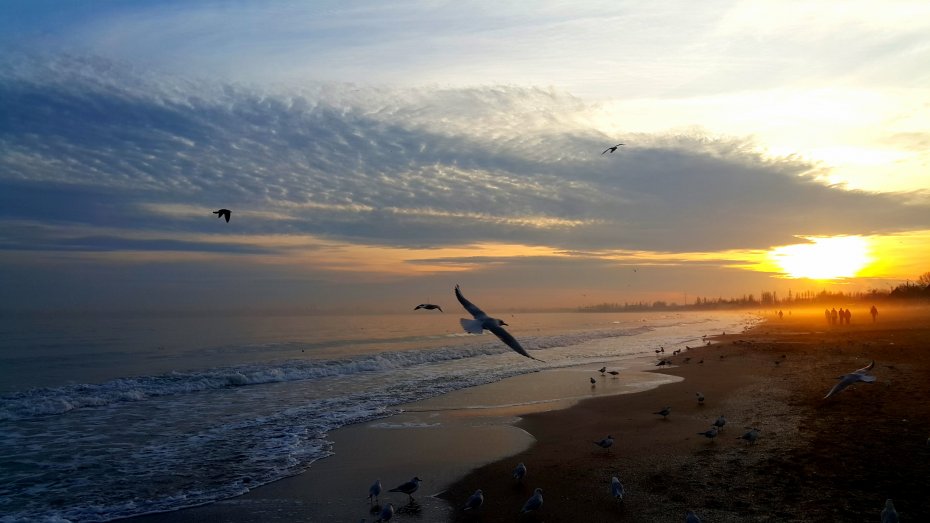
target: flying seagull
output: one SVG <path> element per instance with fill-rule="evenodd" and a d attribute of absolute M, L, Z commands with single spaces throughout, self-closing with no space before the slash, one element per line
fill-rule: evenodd
<path fill-rule="evenodd" d="M 420 304 L 415 307 L 414 310 L 424 309 L 427 310 L 434 310 L 438 309 L 441 312 L 443 312 L 440 306 L 438 305 L 427 303 L 423 303 L 425 304 Z"/>
<path fill-rule="evenodd" d="M 625 144 L 621 143 L 619 143 L 611 147 L 609 147 L 602 152 L 602 155 L 609 152 L 612 154 L 616 151 L 619 146 L 623 146 Z"/>
<path fill-rule="evenodd" d="M 870 364 L 853 372 L 844 375 L 836 378 L 840 380 L 827 394 L 824 399 L 828 398 L 837 393 L 838 393 L 850 385 L 860 381 L 870 383 L 876 381 L 876 377 L 866 372 L 870 370 L 874 367 L 874 359 Z"/>
<path fill-rule="evenodd" d="M 419 488 L 419 485 L 422 480 L 418 477 L 414 477 L 413 479 L 399 486 L 388 491 L 391 492 L 399 492 L 407 494 L 410 498 L 410 500 L 413 500 L 412 494 Z"/>
<path fill-rule="evenodd" d="M 487 330 L 491 332 L 512 349 L 518 353 L 528 358 L 543 362 L 542 361 L 528 354 L 526 351 L 512 335 L 501 327 L 508 324 L 502 320 L 489 317 L 486 313 L 469 301 L 461 294 L 459 285 L 455 285 L 455 295 L 458 300 L 467 311 L 473 315 L 474 319 L 470 320 L 464 318 L 460 319 L 460 323 L 466 332 L 474 334 L 481 334 L 483 330 Z"/>
<path fill-rule="evenodd" d="M 225 217 L 226 222 L 228 223 L 230 219 L 231 215 L 231 211 L 228 209 L 220 209 L 216 211 L 213 211 L 213 214 L 217 214 L 219 219 L 219 217 Z"/>

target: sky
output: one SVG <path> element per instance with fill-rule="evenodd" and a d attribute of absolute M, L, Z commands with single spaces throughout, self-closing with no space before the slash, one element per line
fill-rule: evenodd
<path fill-rule="evenodd" d="M 454 309 L 454 284 L 487 309 L 574 307 L 604 302 L 686 301 L 776 291 L 887 289 L 930 270 L 930 10 L 928 2 L 791 1 L 623 2 L 476 2 L 118 1 L 74 2 L 10 0 L 0 3 L 0 309 L 405 311 L 426 300 Z M 221 207 L 233 210 L 229 224 L 211 213 Z"/>

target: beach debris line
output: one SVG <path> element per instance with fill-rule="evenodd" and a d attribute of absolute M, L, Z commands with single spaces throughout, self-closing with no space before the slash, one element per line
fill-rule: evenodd
<path fill-rule="evenodd" d="M 230 221 L 231 213 L 232 212 L 228 209 L 220 209 L 216 211 L 213 211 L 213 214 L 217 214 L 217 218 L 224 217 L 227 223 Z"/>
<path fill-rule="evenodd" d="M 611 435 L 606 436 L 608 437 L 601 439 L 603 440 L 593 442 L 593 443 L 610 452 L 610 447 L 614 444 L 614 440 Z"/>
<path fill-rule="evenodd" d="M 851 385 L 858 382 L 872 383 L 876 381 L 876 377 L 866 372 L 873 368 L 875 363 L 873 359 L 869 365 L 847 374 L 837 377 L 840 381 L 828 392 L 824 399 L 826 399 L 839 392 Z"/>
<path fill-rule="evenodd" d="M 422 480 L 416 476 L 409 481 L 398 486 L 388 491 L 391 492 L 399 492 L 404 493 L 408 495 L 411 501 L 413 500 L 412 494 L 417 491 Z"/>
<path fill-rule="evenodd" d="M 440 306 L 435 304 L 428 303 L 424 303 L 416 306 L 413 310 L 417 310 L 421 309 L 428 310 L 438 310 L 441 312 L 443 312 Z"/>
<path fill-rule="evenodd" d="M 376 479 L 374 483 L 369 487 L 369 494 L 368 499 L 370 504 L 374 498 L 375 503 L 378 503 L 379 496 L 382 491 L 382 485 L 380 479 Z"/>
<path fill-rule="evenodd" d="M 502 320 L 490 317 L 483 311 L 463 296 L 460 290 L 460 286 L 456 285 L 454 290 L 457 299 L 462 305 L 474 318 L 473 320 L 463 318 L 459 321 L 465 331 L 474 334 L 481 334 L 484 330 L 488 330 L 494 334 L 507 345 L 516 352 L 528 358 L 538 361 L 544 362 L 528 354 L 527 352 L 513 336 L 501 327 L 509 324 Z"/>
<path fill-rule="evenodd" d="M 527 500 L 522 508 L 520 513 L 523 514 L 529 512 L 538 510 L 542 507 L 543 501 L 543 495 L 542 497 L 543 489 L 541 488 L 536 488 L 532 497 Z"/>

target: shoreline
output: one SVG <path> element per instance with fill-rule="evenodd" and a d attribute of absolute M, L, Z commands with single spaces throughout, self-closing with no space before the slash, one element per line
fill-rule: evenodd
<path fill-rule="evenodd" d="M 566 410 L 527 415 L 518 425 L 537 437 L 536 445 L 519 454 L 479 468 L 451 487 L 444 496 L 459 507 L 477 487 L 485 494 L 480 521 L 571 521 L 583 515 L 585 521 L 640 521 L 680 523 L 691 509 L 707 522 L 821 522 L 877 520 L 886 498 L 892 498 L 904 522 L 930 519 L 926 488 L 930 467 L 930 309 L 920 308 L 885 314 L 879 323 L 856 323 L 844 327 L 824 325 L 822 310 L 770 320 L 742 333 L 716 337 L 715 345 L 692 349 L 672 358 L 679 366 L 661 371 L 685 379 L 643 393 L 588 400 Z M 836 381 L 835 377 L 866 365 L 874 358 L 876 383 L 854 385 L 826 401 L 823 397 Z M 520 508 L 537 486 L 544 489 L 544 506 L 539 512 L 518 517 Z M 722 413 L 729 422 L 712 441 L 700 435 Z M 610 477 L 618 476 L 628 493 L 620 504 L 609 495 Z M 509 474 L 518 461 L 529 468 L 525 484 L 515 484 Z M 762 429 L 756 445 L 750 445 L 740 438 L 748 426 Z M 592 444 L 609 433 L 616 441 L 610 454 Z M 476 521 L 476 517 L 458 510 L 453 522 Z M 667 420 L 653 413 L 666 406 L 673 407 Z M 697 390 L 707 396 L 703 407 L 694 399 Z"/>
<path fill-rule="evenodd" d="M 706 521 L 861 521 L 876 518 L 886 498 L 893 498 L 905 521 L 930 515 L 930 506 L 923 498 L 930 462 L 930 355 L 917 349 L 930 343 L 930 308 L 883 314 L 880 324 L 857 323 L 843 328 L 825 326 L 822 311 L 768 320 L 740 333 L 717 337 L 713 346 L 693 348 L 673 357 L 675 368 L 647 366 L 643 373 L 678 380 L 645 391 L 580 399 L 582 395 L 561 405 L 547 402 L 466 409 L 456 408 L 455 401 L 481 405 L 474 394 L 500 397 L 522 389 L 518 382 L 550 384 L 535 372 L 409 404 L 405 413 L 332 431 L 334 456 L 316 461 L 305 472 L 258 487 L 241 496 L 183 510 L 128 518 L 138 523 L 209 522 L 374 521 L 365 498 L 373 478 L 380 478 L 386 491 L 416 475 L 425 480 L 412 505 L 404 494 L 382 494 L 381 502 L 392 501 L 399 510 L 393 521 L 570 521 L 582 514 L 586 521 L 645 521 L 681 523 L 686 510 L 694 510 Z M 863 366 L 875 357 L 877 384 L 856 384 L 828 402 L 821 400 L 836 376 Z M 539 513 L 518 518 L 519 509 L 537 486 L 544 488 L 546 502 Z M 485 503 L 477 517 L 459 509 L 477 487 L 485 492 Z M 616 475 L 625 485 L 627 497 L 619 506 L 608 494 L 610 477 Z M 698 436 L 722 413 L 729 422 L 714 441 Z M 875 454 L 872 448 L 898 437 L 903 426 L 913 440 Z M 593 375 L 605 389 L 611 383 L 584 366 L 557 370 L 578 373 L 573 383 Z M 523 485 L 513 483 L 511 471 L 522 460 L 530 471 Z M 757 445 L 750 446 L 740 438 L 748 425 L 762 429 Z M 912 418 L 902 425 L 882 410 L 889 403 Z M 609 454 L 591 443 L 609 434 L 617 441 Z M 673 406 L 667 421 L 653 413 L 665 406 Z M 694 392 L 704 392 L 707 404 L 698 407 Z M 845 468 L 857 471 L 856 480 L 843 476 Z M 875 473 L 885 468 L 895 472 L 889 478 Z"/>
<path fill-rule="evenodd" d="M 382 502 L 393 502 L 398 509 L 397 519 L 406 516 L 424 521 L 451 521 L 455 506 L 441 496 L 447 489 L 476 468 L 508 457 L 530 448 L 535 442 L 533 435 L 517 424 L 527 414 L 572 408 L 592 397 L 610 397 L 650 390 L 680 378 L 652 372 L 654 364 L 651 358 L 639 355 L 616 360 L 606 365 L 622 371 L 622 378 L 602 377 L 588 365 L 542 370 L 401 405 L 403 412 L 371 421 L 349 425 L 330 432 L 327 437 L 332 443 L 332 455 L 315 461 L 303 472 L 256 487 L 236 497 L 173 511 L 134 516 L 124 519 L 136 523 L 240 522 L 357 521 L 364 517 L 377 519 L 377 511 L 372 513 L 366 500 L 368 487 L 377 478 L 383 483 Z M 386 492 L 415 475 L 425 480 L 411 505 L 406 495 Z M 600 386 L 590 387 L 588 376 L 597 376 Z"/>

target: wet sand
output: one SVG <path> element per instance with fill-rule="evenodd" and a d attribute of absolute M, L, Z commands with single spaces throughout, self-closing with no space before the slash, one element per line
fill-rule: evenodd
<path fill-rule="evenodd" d="M 745 333 L 718 337 L 713 346 L 689 350 L 671 359 L 679 365 L 661 372 L 683 377 L 683 381 L 638 394 L 592 399 L 570 409 L 527 415 L 519 425 L 537 438 L 536 444 L 525 452 L 475 470 L 443 494 L 459 506 L 477 488 L 483 489 L 486 501 L 479 517 L 458 511 L 453 521 L 587 521 L 682 522 L 690 509 L 709 522 L 839 522 L 878 521 L 886 498 L 892 498 L 903 521 L 930 521 L 930 309 L 884 311 L 874 325 L 864 310 L 853 310 L 853 325 L 827 326 L 822 311 L 775 318 Z M 864 366 L 874 359 L 875 384 L 857 384 L 828 399 L 823 398 L 841 375 Z M 538 513 L 517 515 L 535 487 L 544 488 L 544 506 Z M 611 475 L 620 478 L 628 495 L 620 505 L 608 494 Z M 701 435 L 721 413 L 729 421 L 713 441 Z M 509 475 L 517 462 L 525 462 L 529 471 L 525 484 L 516 484 Z M 748 426 L 762 429 L 757 443 L 751 446 L 740 438 Z M 592 443 L 609 433 L 617 441 L 609 454 Z M 652 414 L 667 405 L 673 409 L 668 419 Z M 698 390 L 706 395 L 705 406 L 699 406 L 694 396 Z"/>
<path fill-rule="evenodd" d="M 308 472 L 266 485 L 236 498 L 178 512 L 131 518 L 138 523 L 187 522 L 316 522 L 374 520 L 366 500 L 368 484 L 380 477 L 386 490 L 417 475 L 425 480 L 412 505 L 404 494 L 384 493 L 380 499 L 401 509 L 392 521 L 585 522 L 615 521 L 682 522 L 687 509 L 696 511 L 705 522 L 821 522 L 876 521 L 886 498 L 894 499 L 903 521 L 930 521 L 930 444 L 930 308 L 883 312 L 878 323 L 872 324 L 864 310 L 855 310 L 851 326 L 827 326 L 822 311 L 773 319 L 744 333 L 715 337 L 713 346 L 693 348 L 673 357 L 669 346 L 665 355 L 677 365 L 667 369 L 640 362 L 643 373 L 628 368 L 615 380 L 583 367 L 534 373 L 408 405 L 404 414 L 333 431 L 335 456 L 314 463 Z M 831 399 L 822 399 L 837 377 L 865 365 L 875 358 L 877 383 L 853 385 Z M 545 502 L 540 512 L 519 516 L 519 509 L 537 486 L 543 488 Z M 487 500 L 478 515 L 460 511 L 461 504 L 479 487 Z M 609 496 L 609 480 L 616 474 L 628 492 L 621 505 Z M 713 441 L 699 435 L 722 413 L 729 421 Z M 514 483 L 510 471 L 522 460 L 529 469 L 526 482 Z M 761 429 L 759 440 L 753 447 L 739 437 L 751 426 Z M 609 433 L 617 441 L 610 453 L 592 444 Z M 652 377 L 665 384 L 640 392 L 638 384 Z M 673 409 L 667 420 L 653 413 L 667 405 Z M 698 390 L 707 397 L 703 407 L 694 398 Z M 594 388 L 587 384 L 589 375 L 599 380 Z"/>

